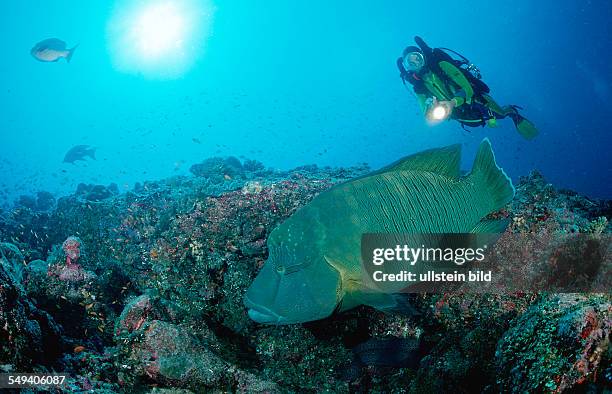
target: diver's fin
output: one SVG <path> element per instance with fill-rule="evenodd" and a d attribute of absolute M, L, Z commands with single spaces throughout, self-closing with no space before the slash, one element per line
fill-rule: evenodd
<path fill-rule="evenodd" d="M 460 171 L 459 171 L 461 156 L 461 144 L 454 144 L 446 147 L 428 150 L 412 155 L 403 158 L 379 170 L 369 174 L 367 176 L 391 172 L 410 170 L 416 170 L 434 173 L 447 176 L 455 179 L 459 177 Z"/>
<path fill-rule="evenodd" d="M 534 124 L 523 116 L 519 114 L 518 109 L 522 109 L 522 107 L 515 105 L 511 105 L 504 107 L 503 115 L 507 115 L 512 119 L 515 126 L 520 135 L 529 140 L 534 138 L 538 135 L 538 131 Z"/>
<path fill-rule="evenodd" d="M 75 51 L 78 47 L 81 44 L 78 44 L 76 45 L 68 51 L 68 55 L 66 57 L 67 62 L 70 62 L 73 55 Z"/>
<path fill-rule="evenodd" d="M 524 138 L 529 140 L 534 138 L 538 135 L 538 131 L 534 124 L 527 119 L 520 115 L 512 116 L 516 128 L 520 135 Z"/>
<path fill-rule="evenodd" d="M 485 210 L 485 214 L 499 209 L 512 200 L 515 194 L 515 190 L 510 178 L 505 173 L 496 163 L 494 154 L 489 140 L 486 137 L 481 143 L 471 171 L 467 180 L 474 184 L 477 198 L 482 200 Z"/>

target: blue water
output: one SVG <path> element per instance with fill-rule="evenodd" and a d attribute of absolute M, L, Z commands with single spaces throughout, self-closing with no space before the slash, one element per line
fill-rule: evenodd
<path fill-rule="evenodd" d="M 281 170 L 309 163 L 342 167 L 365 162 L 377 167 L 419 150 L 460 142 L 464 144 L 464 165 L 468 168 L 480 139 L 491 138 L 498 162 L 514 180 L 538 168 L 554 186 L 570 188 L 592 197 L 612 198 L 610 146 L 612 115 L 609 105 L 612 99 L 611 35 L 612 4 L 607 1 L 512 1 L 431 2 L 311 1 L 193 1 L 198 12 L 191 15 L 199 25 L 183 55 L 167 55 L 151 66 L 130 49 L 112 28 L 119 17 L 130 19 L 125 9 L 139 9 L 138 1 L 81 0 L 16 1 L 5 4 L 0 21 L 4 55 L 0 67 L 0 122 L 1 154 L 0 207 L 22 194 L 43 189 L 60 195 L 71 193 L 78 183 L 117 183 L 122 191 L 131 188 L 135 182 L 188 173 L 189 165 L 213 155 L 244 155 Z M 430 45 L 454 48 L 479 66 L 498 103 L 523 105 L 525 114 L 542 132 L 534 141 L 525 141 L 517 134 L 510 120 L 503 120 L 497 129 L 477 128 L 468 133 L 452 121 L 433 127 L 426 125 L 413 94 L 402 86 L 394 61 L 416 34 L 422 36 Z M 71 45 L 80 44 L 71 62 L 40 63 L 29 54 L 36 42 L 55 36 Z M 97 146 L 97 160 L 72 164 L 61 163 L 66 151 L 76 143 Z"/>

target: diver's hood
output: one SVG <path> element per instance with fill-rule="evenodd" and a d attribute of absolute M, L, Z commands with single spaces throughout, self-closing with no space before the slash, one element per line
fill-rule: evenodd
<path fill-rule="evenodd" d="M 403 58 L 407 57 L 405 56 L 412 52 L 418 52 L 422 53 L 421 49 L 419 47 L 413 46 L 409 46 L 405 48 L 402 53 L 402 58 Z"/>

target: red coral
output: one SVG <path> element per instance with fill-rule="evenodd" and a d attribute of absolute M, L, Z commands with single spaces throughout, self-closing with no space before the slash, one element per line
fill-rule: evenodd
<path fill-rule="evenodd" d="M 66 267 L 58 267 L 59 269 L 57 273 L 58 278 L 62 281 L 73 282 L 81 282 L 87 280 L 90 276 L 79 266 L 75 264 L 71 265 L 68 262 Z"/>
<path fill-rule="evenodd" d="M 598 321 L 596 313 L 592 310 L 590 310 L 586 313 L 585 318 L 585 325 L 581 332 L 580 336 L 583 340 L 589 337 L 594 328 L 598 326 Z"/>
<path fill-rule="evenodd" d="M 78 260 L 81 255 L 81 241 L 77 237 L 71 236 L 66 239 L 62 245 L 62 249 L 66 256 L 66 266 L 76 265 Z"/>

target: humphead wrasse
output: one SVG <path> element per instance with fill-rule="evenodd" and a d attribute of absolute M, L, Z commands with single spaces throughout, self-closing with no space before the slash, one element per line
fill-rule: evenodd
<path fill-rule="evenodd" d="M 480 145 L 471 173 L 460 177 L 461 146 L 457 145 L 416 153 L 373 173 L 335 186 L 319 195 L 272 231 L 268 239 L 269 257 L 245 295 L 245 304 L 251 319 L 265 324 L 293 324 L 321 319 L 329 316 L 335 311 L 344 311 L 363 304 L 384 310 L 395 306 L 396 301 L 392 295 L 368 291 L 362 281 L 361 236 L 365 233 L 478 233 L 503 231 L 507 222 L 486 220 L 488 214 L 500 209 L 514 197 L 514 188 L 511 181 L 497 164 L 489 141 L 485 139 Z"/>

